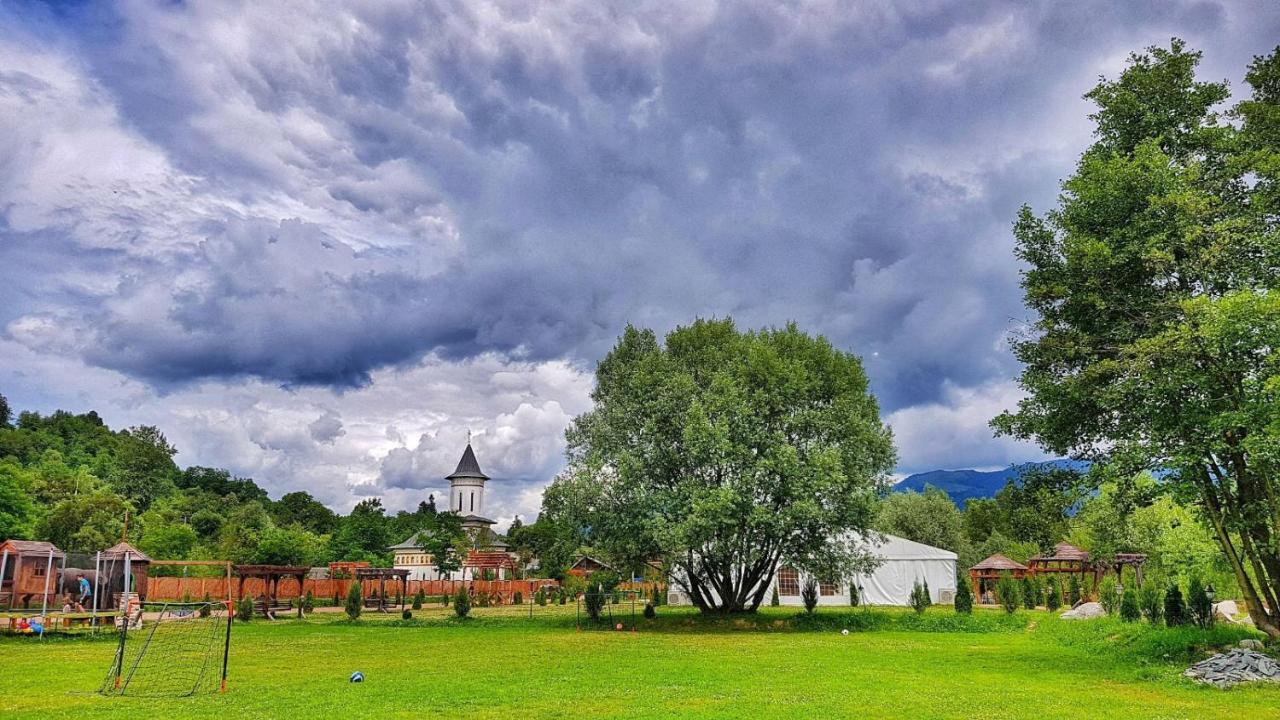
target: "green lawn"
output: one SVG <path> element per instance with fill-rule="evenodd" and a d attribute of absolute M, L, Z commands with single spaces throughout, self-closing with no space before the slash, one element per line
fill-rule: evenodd
<path fill-rule="evenodd" d="M 377 617 L 354 625 L 320 613 L 305 621 L 255 622 L 234 627 L 229 692 L 174 700 L 99 697 L 91 692 L 102 680 L 115 646 L 109 640 L 0 638 L 0 718 L 358 718 L 722 717 L 997 718 L 1280 718 L 1280 687 L 1248 687 L 1225 692 L 1193 685 L 1177 677 L 1190 658 L 1203 656 L 1205 644 L 1234 642 L 1242 631 L 1154 630 L 1108 620 L 1072 625 L 1044 613 L 1020 613 L 1011 619 L 990 610 L 959 621 L 949 608 L 934 608 L 922 619 L 900 611 L 823 610 L 814 618 L 798 618 L 794 609 L 770 608 L 756 618 L 704 621 L 685 609 L 663 607 L 658 621 L 641 621 L 640 632 L 575 631 L 572 608 L 543 609 L 532 622 L 506 609 L 476 609 L 477 618 L 460 624 L 434 608 L 409 625 Z M 368 681 L 355 686 L 346 681 L 351 671 L 362 670 Z M 839 627 L 855 628 L 847 637 Z"/>

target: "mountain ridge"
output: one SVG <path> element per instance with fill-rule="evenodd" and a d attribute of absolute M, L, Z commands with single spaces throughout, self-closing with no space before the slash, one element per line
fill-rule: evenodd
<path fill-rule="evenodd" d="M 933 486 L 947 493 L 956 504 L 962 508 L 968 499 L 992 497 L 1009 482 L 1017 479 L 1028 469 L 1053 468 L 1087 470 L 1090 463 L 1061 458 L 1047 461 L 1022 463 L 992 471 L 983 471 L 972 469 L 936 470 L 913 474 L 893 486 L 892 491 L 898 492 L 907 491 L 921 492 L 927 486 Z"/>

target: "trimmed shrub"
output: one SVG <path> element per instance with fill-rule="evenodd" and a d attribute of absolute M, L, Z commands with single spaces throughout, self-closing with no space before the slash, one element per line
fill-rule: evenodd
<path fill-rule="evenodd" d="M 909 603 L 913 610 L 918 614 L 923 614 L 930 605 L 930 599 L 928 594 L 927 585 L 923 585 L 917 580 L 913 586 L 909 599 Z"/>
<path fill-rule="evenodd" d="M 1035 610 L 1038 604 L 1038 597 L 1039 593 L 1033 580 L 1029 577 L 1024 576 L 1019 583 L 1022 603 L 1026 610 Z"/>
<path fill-rule="evenodd" d="M 235 619 L 244 622 L 250 622 L 254 612 L 254 603 L 252 597 L 244 596 L 237 601 L 235 607 Z"/>
<path fill-rule="evenodd" d="M 957 590 L 954 602 L 954 608 L 957 614 L 972 614 L 973 606 L 973 596 L 968 582 L 963 578 L 959 578 L 957 582 Z"/>
<path fill-rule="evenodd" d="M 1159 625 L 1163 612 L 1163 599 L 1159 589 L 1153 581 L 1148 579 L 1142 586 L 1139 592 L 1138 604 L 1142 615 L 1153 625 Z"/>
<path fill-rule="evenodd" d="M 850 605 L 853 607 L 858 607 L 861 600 L 858 585 L 851 581 L 849 588 L 849 593 Z"/>
<path fill-rule="evenodd" d="M 210 594 L 206 592 L 203 598 L 204 605 L 201 606 L 198 612 L 198 616 L 202 618 L 208 618 L 211 614 L 212 607 Z"/>
<path fill-rule="evenodd" d="M 303 601 L 302 608 L 305 613 L 310 613 L 314 611 L 315 607 L 315 598 L 312 591 L 308 590 Z"/>
<path fill-rule="evenodd" d="M 362 613 L 363 607 L 362 589 L 359 582 L 352 584 L 348 591 L 344 607 L 345 612 L 349 619 L 353 621 L 358 619 Z"/>
<path fill-rule="evenodd" d="M 1082 600 L 1082 590 L 1079 577 L 1078 575 L 1072 574 L 1069 586 L 1068 600 L 1071 606 L 1074 607 Z"/>
<path fill-rule="evenodd" d="M 1180 589 L 1176 583 L 1169 587 L 1164 597 L 1163 612 L 1165 623 L 1170 627 L 1178 627 L 1188 623 L 1186 608 Z"/>
<path fill-rule="evenodd" d="M 1110 615 L 1114 615 L 1119 610 L 1120 594 L 1121 590 L 1117 590 L 1116 584 L 1104 577 L 1099 588 L 1099 602 L 1105 611 Z"/>
<path fill-rule="evenodd" d="M 332 601 L 332 607 L 339 607 L 343 605 L 339 592 L 335 589 Z"/>
<path fill-rule="evenodd" d="M 656 611 L 654 606 L 652 602 L 646 602 L 643 613 L 643 616 L 647 619 L 654 619 L 656 616 Z"/>
<path fill-rule="evenodd" d="M 775 584 L 772 591 L 770 602 L 770 605 L 775 607 L 780 606 L 780 600 L 776 583 Z"/>
<path fill-rule="evenodd" d="M 1018 607 L 1020 598 L 1018 583 L 1007 573 L 1002 573 L 996 587 L 996 592 L 999 602 L 1007 614 L 1013 614 Z"/>
<path fill-rule="evenodd" d="M 1203 629 L 1210 629 L 1214 623 L 1212 604 L 1199 577 L 1193 577 L 1189 584 L 1187 600 L 1187 614 L 1191 622 Z"/>
<path fill-rule="evenodd" d="M 540 606 L 544 606 L 547 604 L 547 600 L 545 588 L 540 587 L 535 593 L 534 597 L 536 604 Z"/>
<path fill-rule="evenodd" d="M 1135 588 L 1131 586 L 1123 591 L 1121 599 L 1119 612 L 1121 619 L 1127 622 L 1136 622 L 1141 619 L 1141 612 L 1138 600 L 1139 591 Z"/>
<path fill-rule="evenodd" d="M 420 588 L 415 595 L 411 606 L 412 610 L 421 610 L 425 601 L 425 592 Z"/>
<path fill-rule="evenodd" d="M 598 620 L 606 600 L 607 595 L 597 589 L 589 589 L 583 596 L 583 606 L 588 616 L 592 620 Z"/>
<path fill-rule="evenodd" d="M 1061 606 L 1061 591 L 1056 578 L 1051 577 L 1046 585 L 1045 602 L 1046 609 L 1050 611 L 1057 611 Z"/>
<path fill-rule="evenodd" d="M 469 614 L 471 607 L 471 598 L 464 587 L 459 587 L 453 598 L 453 606 L 455 614 L 458 618 L 465 619 Z"/>
<path fill-rule="evenodd" d="M 513 593 L 513 598 L 512 603 L 518 605 L 522 605 L 524 601 L 523 594 L 521 591 L 517 590 Z"/>
<path fill-rule="evenodd" d="M 404 609 L 401 614 L 403 620 L 411 620 L 413 616 L 412 615 L 412 611 L 409 609 Z"/>
<path fill-rule="evenodd" d="M 807 613 L 813 613 L 817 605 L 819 597 L 818 592 L 819 589 L 817 581 L 811 577 L 806 580 L 801 592 L 803 604 Z"/>

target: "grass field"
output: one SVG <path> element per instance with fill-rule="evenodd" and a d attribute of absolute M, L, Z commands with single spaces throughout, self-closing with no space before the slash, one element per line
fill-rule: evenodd
<path fill-rule="evenodd" d="M 707 621 L 684 609 L 664 607 L 657 621 L 640 621 L 640 632 L 575 631 L 572 608 L 541 608 L 533 621 L 508 609 L 476 609 L 477 617 L 461 623 L 434 607 L 408 623 L 383 617 L 351 623 L 321 612 L 304 621 L 255 622 L 234 627 L 229 692 L 174 700 L 102 697 L 92 693 L 104 676 L 115 646 L 109 639 L 7 637 L 0 640 L 0 718 L 352 718 L 733 717 L 756 718 L 848 717 L 871 718 L 1224 718 L 1280 718 L 1280 687 L 1250 687 L 1224 691 L 1196 686 L 1178 677 L 1189 661 L 1205 654 L 1209 645 L 1233 643 L 1246 634 L 1234 628 L 1212 631 L 1155 629 L 1108 620 L 1071 624 L 1045 613 L 1020 613 L 1010 618 L 991 610 L 960 619 L 948 608 L 935 608 L 922 617 L 894 610 L 830 609 L 808 619 L 787 608 L 769 608 L 756 617 Z M 366 674 L 363 685 L 346 682 L 354 669 Z"/>

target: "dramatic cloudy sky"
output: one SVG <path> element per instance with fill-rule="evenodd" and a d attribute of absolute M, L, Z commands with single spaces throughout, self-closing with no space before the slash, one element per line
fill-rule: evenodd
<path fill-rule="evenodd" d="M 750 327 L 794 321 L 861 355 L 899 442 L 900 473 L 943 467 L 990 467 L 1039 456 L 1034 448 L 991 437 L 986 421 L 1018 398 L 1006 337 L 1024 323 L 1008 227 L 1022 201 L 1044 210 L 1090 135 L 1084 92 L 1102 75 L 1116 75 L 1129 51 L 1179 35 L 1206 52 L 1204 76 L 1239 85 L 1245 63 L 1280 40 L 1280 14 L 1274 2 L 952 3 L 466 2 L 451 3 L 147 2 L 0 5 L 0 390 L 20 409 L 97 409 L 113 425 L 158 424 L 180 448 L 179 463 L 225 466 L 278 492 L 304 488 L 338 509 L 374 494 L 396 509 L 440 490 L 471 427 L 482 466 L 495 478 L 488 512 L 502 521 L 537 511 L 541 487 L 560 466 L 564 426 L 587 407 L 593 368 L 627 321 L 663 330 L 699 316 L 731 316 Z"/>

